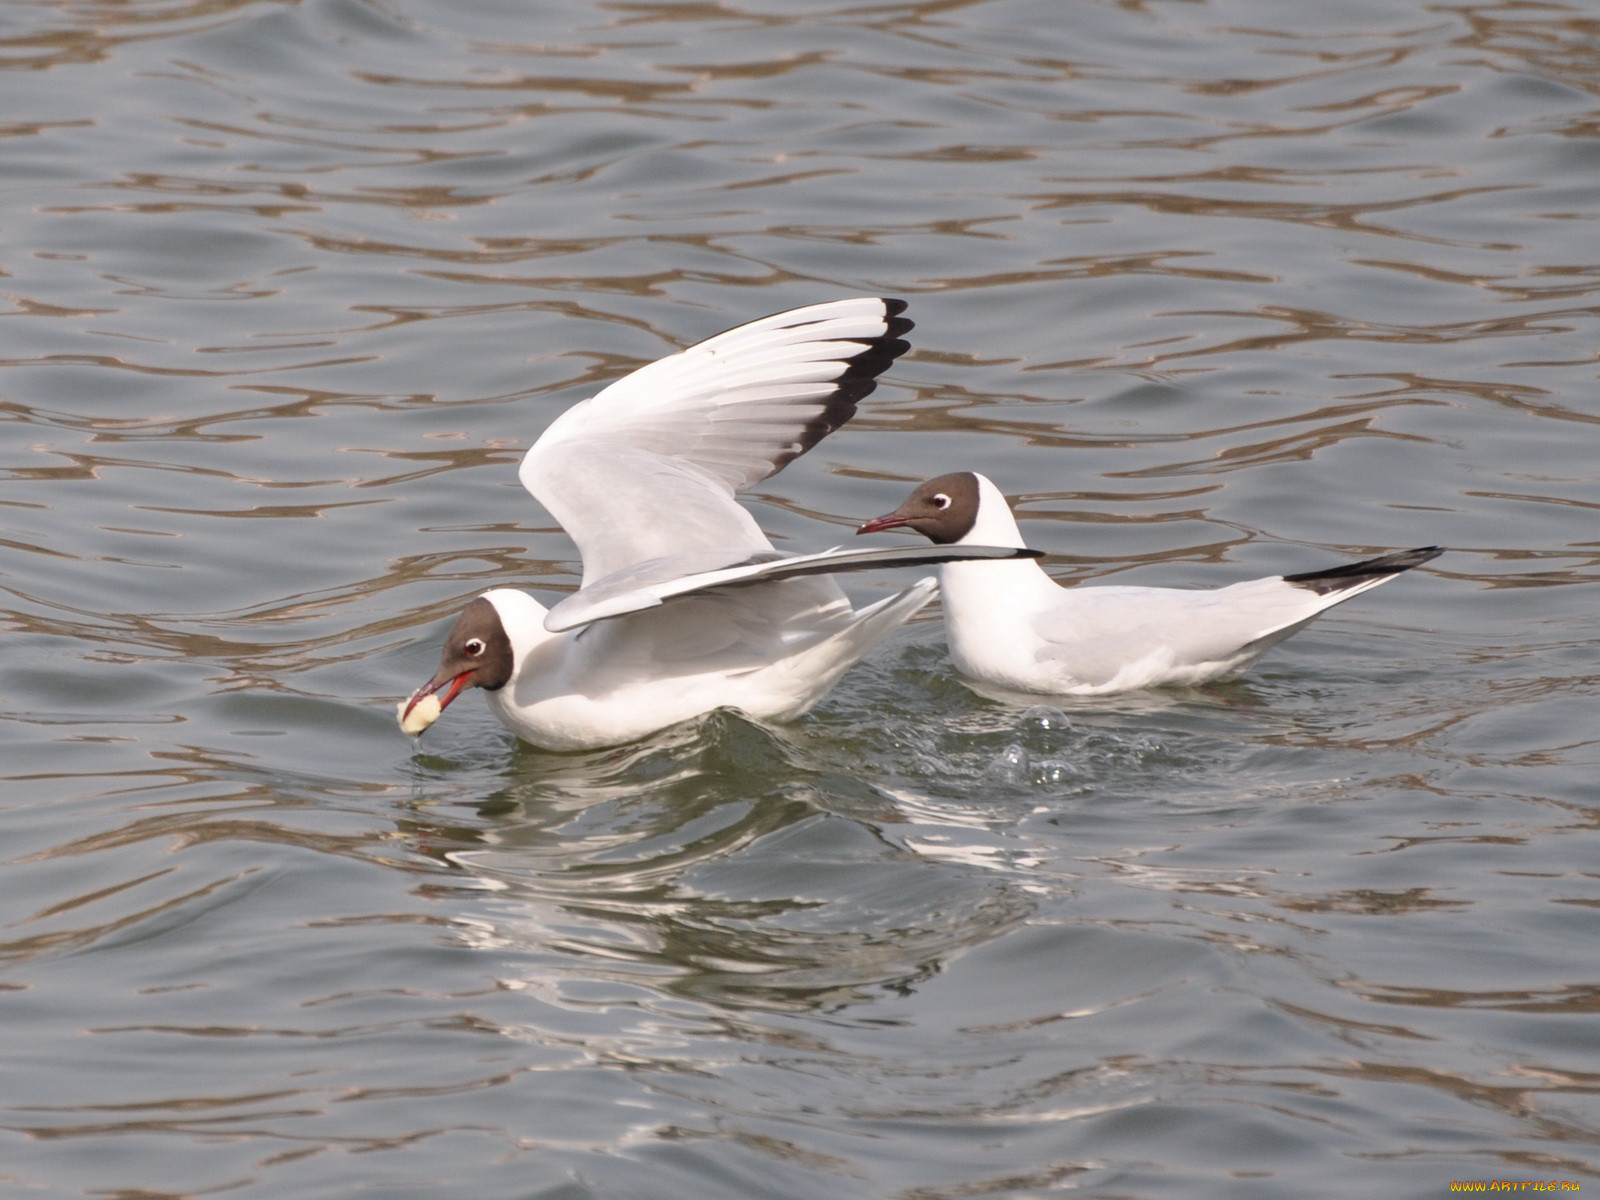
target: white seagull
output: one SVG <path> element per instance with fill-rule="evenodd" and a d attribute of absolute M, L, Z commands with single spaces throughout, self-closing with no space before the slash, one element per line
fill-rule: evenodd
<path fill-rule="evenodd" d="M 1326 610 L 1442 553 L 1442 547 L 1429 546 L 1313 572 L 1248 580 L 1219 589 L 1197 590 L 1116 585 L 1061 587 L 1031 560 L 976 567 L 954 561 L 939 568 L 950 658 L 963 675 L 1009 690 L 1050 694 L 1097 695 L 1167 684 L 1201 684 L 1235 675 Z M 953 547 L 979 543 L 1020 547 L 1024 543 L 1004 494 L 982 474 L 960 471 L 921 483 L 896 511 L 865 522 L 857 532 L 868 533 L 901 527 L 919 532 L 935 544 Z"/>
<path fill-rule="evenodd" d="M 807 712 L 851 665 L 930 600 L 937 586 L 931 577 L 857 612 L 829 575 L 836 571 L 1037 554 L 1017 546 L 831 550 L 791 558 L 779 555 L 734 494 L 768 478 L 850 418 L 891 362 L 908 348 L 903 301 L 854 297 L 790 311 L 746 324 L 634 371 L 561 415 L 528 451 L 520 466 L 520 481 L 568 531 L 584 559 L 581 588 L 550 609 L 522 591 L 496 588 L 469 602 L 446 637 L 438 672 L 399 708 L 402 730 L 418 736 L 465 687 L 481 687 L 502 723 L 535 746 L 578 751 L 625 743 L 718 708 L 733 707 L 757 718 L 783 722 Z"/>

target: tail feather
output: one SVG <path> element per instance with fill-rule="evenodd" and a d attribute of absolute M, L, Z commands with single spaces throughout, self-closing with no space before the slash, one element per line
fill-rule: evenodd
<path fill-rule="evenodd" d="M 1281 576 L 1285 582 L 1299 586 L 1323 596 L 1364 589 L 1435 558 L 1445 551 L 1441 546 L 1428 546 L 1377 557 L 1328 569 Z"/>

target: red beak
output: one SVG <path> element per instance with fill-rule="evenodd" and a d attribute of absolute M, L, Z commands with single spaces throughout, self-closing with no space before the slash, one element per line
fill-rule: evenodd
<path fill-rule="evenodd" d="M 467 680 L 473 672 L 469 670 L 452 677 L 432 680 L 411 698 L 401 715 L 402 722 L 410 714 L 417 702 L 425 696 L 436 693 L 448 683 L 448 691 L 441 696 L 440 701 L 441 711 L 451 703 L 467 685 Z"/>
<path fill-rule="evenodd" d="M 910 524 L 910 519 L 891 513 L 868 520 L 857 529 L 857 534 L 868 534 L 906 526 Z"/>

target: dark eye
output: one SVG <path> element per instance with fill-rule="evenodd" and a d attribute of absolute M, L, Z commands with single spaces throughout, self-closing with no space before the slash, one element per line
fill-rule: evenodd
<path fill-rule="evenodd" d="M 931 502 L 935 508 L 942 510 L 948 508 L 952 503 L 951 499 L 948 495 L 941 493 L 937 493 L 931 497 Z"/>
<path fill-rule="evenodd" d="M 474 657 L 480 656 L 485 652 L 486 646 L 482 640 L 477 638 L 471 638 L 466 641 L 464 645 L 464 649 L 467 655 Z"/>

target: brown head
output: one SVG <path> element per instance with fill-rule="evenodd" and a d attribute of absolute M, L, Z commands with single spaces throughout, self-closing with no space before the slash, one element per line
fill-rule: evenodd
<path fill-rule="evenodd" d="M 510 679 L 515 665 L 512 647 L 496 608 L 489 600 L 479 596 L 465 607 L 446 636 L 438 669 L 432 678 L 401 707 L 400 718 L 403 730 L 418 734 L 438 715 L 414 720 L 413 711 L 424 697 L 436 696 L 440 710 L 449 705 L 462 690 L 476 686 L 492 691 L 504 686 Z"/>
<path fill-rule="evenodd" d="M 977 519 L 979 504 L 978 477 L 969 471 L 940 475 L 919 485 L 899 507 L 891 513 L 867 521 L 858 528 L 857 533 L 871 533 L 896 528 L 907 528 L 923 535 L 936 544 L 944 545 L 958 543 L 971 532 Z"/>

